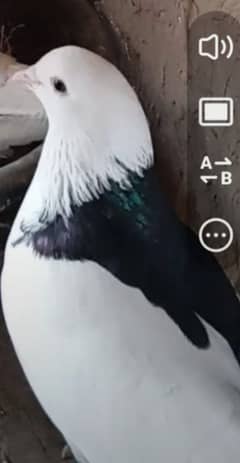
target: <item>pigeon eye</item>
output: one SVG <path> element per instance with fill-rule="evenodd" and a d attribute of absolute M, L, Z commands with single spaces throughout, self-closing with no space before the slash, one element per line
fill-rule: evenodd
<path fill-rule="evenodd" d="M 67 93 L 67 89 L 65 84 L 62 80 L 57 78 L 53 78 L 52 81 L 52 85 L 53 83 L 54 88 L 58 93 L 65 94 Z"/>

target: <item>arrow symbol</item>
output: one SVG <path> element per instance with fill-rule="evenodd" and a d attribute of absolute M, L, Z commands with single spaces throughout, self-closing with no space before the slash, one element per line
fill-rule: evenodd
<path fill-rule="evenodd" d="M 204 175 L 206 176 L 202 176 L 200 177 L 202 181 L 206 184 L 208 184 L 209 181 L 213 180 L 217 180 L 218 178 L 218 176 L 216 175 Z"/>
<path fill-rule="evenodd" d="M 232 165 L 232 161 L 227 157 L 226 158 L 225 156 L 224 161 L 217 161 L 213 163 L 217 166 L 230 166 Z"/>

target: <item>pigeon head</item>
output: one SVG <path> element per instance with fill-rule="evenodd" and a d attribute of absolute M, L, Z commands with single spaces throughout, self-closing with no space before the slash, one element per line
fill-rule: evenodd
<path fill-rule="evenodd" d="M 142 170 L 150 166 L 153 160 L 153 151 L 149 127 L 142 107 L 134 91 L 126 79 L 116 67 L 101 57 L 85 49 L 74 46 L 66 46 L 51 51 L 40 59 L 37 63 L 22 72 L 16 73 L 14 79 L 22 82 L 34 92 L 44 106 L 49 122 L 49 128 L 38 170 L 45 164 L 45 184 L 47 175 L 61 180 L 74 198 L 74 202 L 89 201 L 93 197 L 97 197 L 103 189 L 110 188 L 111 180 L 124 184 L 127 180 L 127 171 L 137 172 L 141 175 Z M 57 172 L 61 173 L 58 178 Z"/>

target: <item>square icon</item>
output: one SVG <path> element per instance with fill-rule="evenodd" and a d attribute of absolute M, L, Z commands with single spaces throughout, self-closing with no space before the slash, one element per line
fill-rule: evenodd
<path fill-rule="evenodd" d="M 233 99 L 225 97 L 221 98 L 212 98 L 201 98 L 199 101 L 199 124 L 202 126 L 232 126 L 234 121 L 234 106 Z"/>

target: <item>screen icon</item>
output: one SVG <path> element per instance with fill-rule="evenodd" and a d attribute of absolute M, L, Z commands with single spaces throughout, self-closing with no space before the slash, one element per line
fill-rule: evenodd
<path fill-rule="evenodd" d="M 223 126 L 227 127 L 228 126 L 232 126 L 234 121 L 234 103 L 232 98 L 226 98 L 228 97 L 220 98 L 215 98 L 217 97 L 212 98 L 201 98 L 199 101 L 199 124 L 202 126 Z"/>
<path fill-rule="evenodd" d="M 207 250 L 214 253 L 220 253 L 227 250 L 231 245 L 233 241 L 234 235 L 233 230 L 230 224 L 226 221 L 220 218 L 212 218 L 203 223 L 200 229 L 199 234 L 199 239 L 202 246 Z"/>
<path fill-rule="evenodd" d="M 220 181 L 221 185 L 228 186 L 232 184 L 232 172 L 229 170 L 225 170 L 231 168 L 233 163 L 230 158 L 226 157 L 222 160 L 218 161 L 212 161 L 209 156 L 205 154 L 203 158 L 201 163 L 200 170 L 203 171 L 203 175 L 200 175 L 200 179 L 203 183 L 208 184 L 215 181 Z M 206 172 L 207 169 L 207 174 Z"/>
<path fill-rule="evenodd" d="M 234 43 L 231 37 L 227 34 L 226 39 L 222 39 L 216 34 L 211 34 L 210 36 L 201 38 L 199 41 L 199 55 L 210 59 L 214 61 L 218 60 L 220 56 L 226 56 L 227 59 L 230 59 L 232 57 L 234 50 Z"/>

